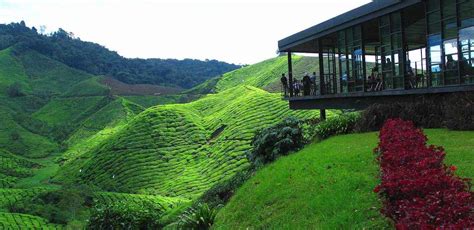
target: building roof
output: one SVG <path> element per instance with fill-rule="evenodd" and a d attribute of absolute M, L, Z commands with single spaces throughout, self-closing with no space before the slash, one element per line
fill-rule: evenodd
<path fill-rule="evenodd" d="M 321 23 L 283 39 L 278 42 L 278 47 L 280 52 L 285 52 L 289 51 L 296 52 L 306 52 L 305 47 L 309 47 L 304 43 L 312 42 L 316 39 L 335 32 L 379 17 L 417 3 L 421 2 L 423 0 L 376 0 L 340 15 Z"/>

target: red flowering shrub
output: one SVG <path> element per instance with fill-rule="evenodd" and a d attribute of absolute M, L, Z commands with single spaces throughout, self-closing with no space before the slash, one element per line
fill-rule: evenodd
<path fill-rule="evenodd" d="M 383 214 L 395 221 L 397 229 L 457 229 L 474 228 L 474 193 L 470 192 L 470 187 L 469 179 L 464 179 L 454 176 L 455 166 L 447 166 L 443 164 L 445 153 L 443 147 L 427 146 L 427 138 L 420 129 L 415 128 L 414 123 L 397 119 L 393 119 L 386 122 L 380 132 L 380 141 L 378 147 L 374 150 L 381 167 L 381 184 L 374 189 L 384 200 Z"/>

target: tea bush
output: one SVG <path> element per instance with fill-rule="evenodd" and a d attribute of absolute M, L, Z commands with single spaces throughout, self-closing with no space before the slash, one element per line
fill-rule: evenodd
<path fill-rule="evenodd" d="M 89 229 L 159 229 L 163 227 L 159 222 L 161 212 L 160 210 L 156 210 L 151 206 L 146 203 L 138 204 L 140 203 L 131 203 L 124 201 L 118 201 L 114 203 L 96 205 L 93 210 L 89 222 L 88 230 Z"/>
<path fill-rule="evenodd" d="M 280 156 L 286 155 L 292 151 L 299 150 L 305 143 L 303 133 L 301 120 L 294 118 L 288 118 L 276 125 L 257 131 L 252 141 L 252 149 L 248 155 L 248 159 L 256 166 L 262 165 L 273 161 Z"/>
<path fill-rule="evenodd" d="M 325 139 L 331 136 L 350 133 L 354 131 L 355 125 L 360 118 L 360 114 L 355 112 L 351 113 L 343 114 L 339 116 L 335 116 L 328 119 L 319 123 L 319 124 L 315 125 L 312 132 L 313 138 L 315 137 L 321 139 Z"/>

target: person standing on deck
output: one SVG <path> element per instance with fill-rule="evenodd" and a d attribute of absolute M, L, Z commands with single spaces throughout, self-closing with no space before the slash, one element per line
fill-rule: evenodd
<path fill-rule="evenodd" d="M 311 85 L 311 80 L 308 74 L 309 73 L 305 73 L 305 74 L 302 80 L 303 86 L 303 92 L 304 96 L 308 96 L 310 95 Z"/>
<path fill-rule="evenodd" d="M 313 72 L 312 76 L 310 77 L 311 83 L 311 95 L 316 95 L 316 72 Z"/>
<path fill-rule="evenodd" d="M 284 92 L 284 96 L 287 96 L 288 92 L 288 81 L 284 73 L 283 73 L 281 78 L 280 81 L 281 79 L 282 89 L 283 87 L 282 91 Z"/>

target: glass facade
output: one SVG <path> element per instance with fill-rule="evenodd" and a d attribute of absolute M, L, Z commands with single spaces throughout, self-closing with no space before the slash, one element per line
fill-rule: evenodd
<path fill-rule="evenodd" d="M 338 65 L 339 70 L 337 70 L 339 81 L 340 82 L 338 91 L 344 93 L 352 92 L 363 91 L 364 87 L 364 65 L 363 58 L 364 52 L 362 44 L 362 30 L 361 26 L 356 26 L 339 32 L 337 35 L 337 54 L 339 66 Z"/>
<path fill-rule="evenodd" d="M 464 0 L 462 1 L 458 1 L 459 17 L 459 26 L 460 24 L 459 33 L 459 67 L 460 71 L 461 83 L 466 84 L 474 84 L 474 14 L 474 0 Z"/>
<path fill-rule="evenodd" d="M 404 88 L 404 73 L 403 69 L 404 67 L 402 63 L 403 56 L 402 42 L 403 44 L 402 33 L 402 29 L 401 16 L 399 12 L 384 16 L 380 18 L 380 26 L 379 28 L 381 40 L 381 44 L 380 48 L 381 56 L 382 78 L 384 89 L 399 89 Z"/>
<path fill-rule="evenodd" d="M 474 21 L 474 0 L 428 0 L 426 6 L 426 12 L 428 32 L 427 38 L 428 42 L 427 57 L 428 55 L 428 68 L 430 76 L 430 84 L 434 87 L 463 84 L 470 84 L 474 83 L 472 79 L 472 71 L 473 67 L 472 62 Z"/>
<path fill-rule="evenodd" d="M 441 87 L 457 85 L 474 84 L 474 0 L 427 0 L 413 6 L 393 12 L 360 24 L 348 27 L 319 39 L 320 74 L 320 93 L 325 94 L 330 94 L 425 88 L 432 87 Z"/>

